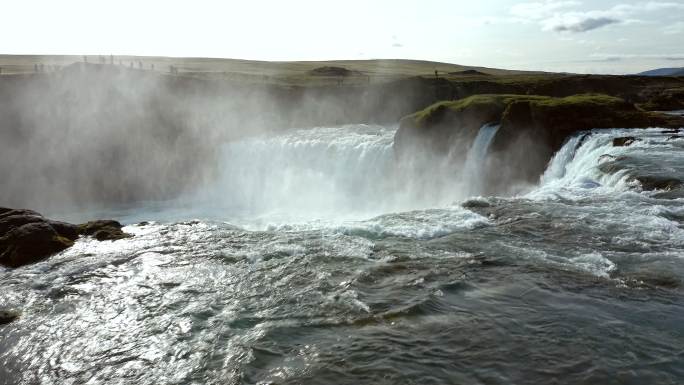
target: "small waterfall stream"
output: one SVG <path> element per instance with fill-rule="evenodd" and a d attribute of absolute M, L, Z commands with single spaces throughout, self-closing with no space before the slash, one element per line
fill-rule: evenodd
<path fill-rule="evenodd" d="M 466 191 L 467 195 L 471 195 L 482 194 L 484 185 L 485 164 L 489 148 L 494 138 L 500 127 L 500 124 L 489 123 L 481 127 L 476 137 L 467 154 L 463 168 L 462 179 L 465 183 Z"/>

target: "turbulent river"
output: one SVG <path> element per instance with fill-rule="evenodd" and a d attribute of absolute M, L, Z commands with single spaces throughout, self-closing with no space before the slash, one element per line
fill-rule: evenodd
<path fill-rule="evenodd" d="M 549 164 L 539 183 L 511 196 L 482 197 L 480 182 L 488 147 L 498 127 L 484 126 L 459 168 L 439 167 L 437 179 L 413 177 L 396 167 L 392 147 L 395 128 L 359 125 L 287 132 L 279 136 L 246 139 L 224 145 L 221 171 L 212 185 L 183 199 L 97 213 L 123 221 L 134 238 L 107 243 L 81 238 L 74 247 L 39 263 L 11 270 L 0 267 L 0 305 L 22 310 L 18 321 L 0 327 L 0 384 L 242 384 L 679 384 L 684 382 L 684 205 L 684 193 L 671 183 L 671 189 L 646 191 L 643 181 L 684 180 L 684 138 L 661 129 L 593 131 L 570 138 Z M 613 146 L 613 138 L 629 136 L 635 139 L 630 146 Z"/>

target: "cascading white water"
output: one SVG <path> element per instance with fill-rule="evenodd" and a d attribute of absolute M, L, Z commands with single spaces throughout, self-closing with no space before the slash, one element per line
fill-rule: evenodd
<path fill-rule="evenodd" d="M 217 193 L 212 199 L 226 202 L 233 210 L 252 215 L 285 215 L 307 217 L 354 214 L 360 212 L 381 212 L 385 201 L 384 196 L 388 189 L 389 175 L 392 171 L 393 152 L 392 145 L 395 130 L 378 126 L 357 125 L 340 127 L 300 130 L 277 136 L 252 138 L 227 144 L 224 148 L 223 165 Z"/>
<path fill-rule="evenodd" d="M 623 130 L 603 130 L 577 135 L 568 139 L 562 147 L 554 156 L 540 179 L 540 187 L 529 195 L 535 197 L 549 195 L 554 195 L 561 191 L 582 195 L 589 190 L 599 189 L 612 191 L 625 187 L 622 173 L 608 174 L 601 172 L 598 168 L 599 164 L 606 159 L 616 156 L 625 151 L 623 147 L 612 147 L 612 138 L 624 134 Z"/>
<path fill-rule="evenodd" d="M 629 181 L 628 170 L 621 170 L 611 173 L 602 172 L 599 167 L 604 162 L 608 162 L 625 155 L 637 160 L 644 159 L 649 156 L 658 158 L 658 164 L 663 168 L 670 161 L 675 167 L 680 163 L 681 157 L 677 142 L 666 138 L 671 134 L 663 133 L 661 129 L 602 129 L 580 134 L 568 139 L 561 149 L 554 155 L 541 179 L 540 187 L 528 195 L 532 197 L 553 196 L 560 192 L 569 193 L 570 195 L 583 196 L 589 193 L 600 192 L 611 193 L 633 189 L 635 183 Z M 613 138 L 625 136 L 635 137 L 636 141 L 629 146 L 613 146 Z M 674 172 L 674 168 L 669 171 Z"/>
<path fill-rule="evenodd" d="M 573 159 L 578 148 L 577 147 L 584 135 L 575 135 L 566 140 L 561 149 L 553 156 L 541 178 L 541 185 L 545 184 L 553 180 L 561 179 L 565 175 L 567 166 Z"/>
<path fill-rule="evenodd" d="M 485 169 L 485 164 L 489 148 L 500 126 L 499 124 L 486 124 L 480 128 L 476 137 L 467 154 L 463 169 L 461 180 L 466 183 L 465 186 L 467 195 L 471 195 L 480 194 L 483 190 L 484 175 Z"/>
<path fill-rule="evenodd" d="M 351 125 L 339 127 L 328 127 L 291 131 L 281 135 L 250 138 L 226 144 L 223 149 L 222 166 L 218 180 L 202 194 L 209 210 L 219 210 L 227 213 L 229 217 L 260 218 L 268 223 L 290 223 L 315 219 L 340 220 L 367 218 L 386 213 L 433 207 L 443 207 L 473 194 L 481 194 L 484 169 L 488 149 L 499 127 L 490 123 L 481 128 L 471 147 L 463 164 L 425 164 L 418 175 L 408 175 L 412 171 L 399 168 L 394 160 L 393 144 L 396 128 L 368 125 Z M 430 183 L 425 180 L 442 182 Z"/>

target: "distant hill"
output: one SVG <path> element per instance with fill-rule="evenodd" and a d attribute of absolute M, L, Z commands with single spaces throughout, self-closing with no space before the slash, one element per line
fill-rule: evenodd
<path fill-rule="evenodd" d="M 540 72 L 511 70 L 481 67 L 426 61 L 397 59 L 347 60 L 275 62 L 233 59 L 210 58 L 89 55 L 90 56 L 18 55 L 10 55 L 0 54 L 1 75 L 37 72 L 35 65 L 42 66 L 47 73 L 74 63 L 106 64 L 161 73 L 169 73 L 172 66 L 180 75 L 219 78 L 249 82 L 308 85 L 314 82 L 323 82 L 325 77 L 364 75 L 363 80 L 365 85 L 367 75 L 374 81 L 393 80 L 400 78 L 416 76 L 433 76 L 436 69 L 441 75 L 453 72 L 472 71 L 492 75 L 516 75 L 545 74 Z"/>
<path fill-rule="evenodd" d="M 639 75 L 652 76 L 684 76 L 684 67 L 680 68 L 662 68 L 646 71 L 637 74 Z"/>
<path fill-rule="evenodd" d="M 450 75 L 455 75 L 474 76 L 490 76 L 490 74 L 479 71 L 472 69 L 468 70 L 458 71 L 447 73 Z"/>

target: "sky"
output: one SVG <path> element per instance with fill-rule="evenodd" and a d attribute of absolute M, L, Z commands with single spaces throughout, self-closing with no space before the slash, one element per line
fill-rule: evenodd
<path fill-rule="evenodd" d="M 143 55 L 148 56 L 209 57 L 261 60 L 318 60 L 395 58 L 428 60 L 498 68 L 593 73 L 633 73 L 658 67 L 684 67 L 684 0 L 643 1 L 607 0 L 578 1 L 572 0 L 511 1 L 507 0 L 480 1 L 442 0 L 403 1 L 399 0 L 352 0 L 338 1 L 292 0 L 288 1 L 136 0 L 99 1 L 95 0 L 0 0 L 0 11 L 4 15 L 0 24 L 0 54 Z"/>

